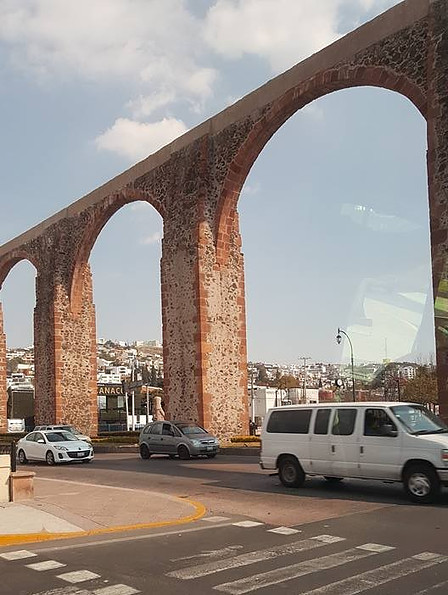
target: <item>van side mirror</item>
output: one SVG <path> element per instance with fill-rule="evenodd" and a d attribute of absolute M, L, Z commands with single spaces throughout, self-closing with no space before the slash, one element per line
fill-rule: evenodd
<path fill-rule="evenodd" d="M 381 433 L 383 436 L 392 437 L 397 437 L 398 435 L 398 431 L 396 430 L 392 424 L 384 424 L 381 428 Z"/>

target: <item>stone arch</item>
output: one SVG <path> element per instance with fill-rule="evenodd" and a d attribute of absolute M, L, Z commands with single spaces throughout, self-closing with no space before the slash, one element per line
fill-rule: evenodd
<path fill-rule="evenodd" d="M 84 284 L 84 276 L 89 267 L 88 263 L 91 252 L 96 241 L 102 230 L 111 218 L 124 206 L 133 202 L 141 201 L 146 202 L 153 206 L 164 220 L 165 211 L 164 206 L 158 201 L 154 200 L 141 190 L 131 189 L 127 189 L 109 196 L 99 205 L 89 211 L 87 221 L 79 245 L 78 251 L 75 257 L 73 265 L 73 272 L 71 277 L 70 298 L 71 313 L 75 316 L 79 315 L 82 307 L 82 291 Z"/>
<path fill-rule="evenodd" d="M 409 99 L 426 120 L 427 100 L 422 90 L 405 76 L 383 67 L 373 66 L 342 67 L 326 70 L 290 89 L 271 104 L 266 112 L 255 124 L 230 164 L 217 204 L 215 224 L 216 260 L 220 266 L 228 260 L 231 237 L 238 231 L 237 205 L 241 191 L 251 168 L 269 140 L 282 125 L 299 110 L 313 101 L 338 90 L 367 86 L 381 88 L 399 93 Z"/>
<path fill-rule="evenodd" d="M 26 260 L 32 264 L 36 270 L 36 274 L 39 274 L 39 267 L 36 260 L 33 256 L 26 252 L 22 250 L 18 250 L 13 252 L 6 257 L 0 264 L 0 290 L 8 275 L 13 268 L 21 261 Z"/>

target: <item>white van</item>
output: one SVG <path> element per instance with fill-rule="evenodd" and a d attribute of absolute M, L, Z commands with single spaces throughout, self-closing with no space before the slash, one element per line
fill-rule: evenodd
<path fill-rule="evenodd" d="M 261 468 L 268 470 L 278 470 L 281 482 L 288 487 L 298 487 L 302 485 L 306 475 L 321 475 L 331 482 L 338 482 L 345 478 L 375 479 L 390 482 L 402 482 L 409 497 L 416 502 L 429 503 L 437 496 L 441 485 L 448 486 L 448 425 L 422 405 L 402 402 L 363 402 L 289 406 L 270 409 L 265 418 L 261 434 Z"/>

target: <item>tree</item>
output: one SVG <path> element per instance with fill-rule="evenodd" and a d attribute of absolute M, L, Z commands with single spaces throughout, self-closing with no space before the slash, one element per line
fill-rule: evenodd
<path fill-rule="evenodd" d="M 438 395 L 437 376 L 435 367 L 430 365 L 419 365 L 416 369 L 416 373 L 414 378 L 407 381 L 407 382 L 403 389 L 403 396 L 404 400 L 425 404 L 436 404 L 438 401 Z"/>
<path fill-rule="evenodd" d="M 257 365 L 258 373 L 256 380 L 257 385 L 267 385 L 269 381 L 266 369 L 264 365 Z"/>

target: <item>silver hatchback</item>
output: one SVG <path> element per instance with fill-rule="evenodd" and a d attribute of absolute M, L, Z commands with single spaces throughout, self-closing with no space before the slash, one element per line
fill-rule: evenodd
<path fill-rule="evenodd" d="M 209 458 L 215 457 L 219 448 L 219 440 L 197 424 L 188 422 L 184 422 L 157 421 L 148 424 L 141 430 L 139 438 L 139 448 L 142 459 L 147 459 L 154 454 L 166 454 L 173 458 L 177 456 L 182 459 L 188 459 L 192 456 L 196 456 L 203 455 Z"/>

